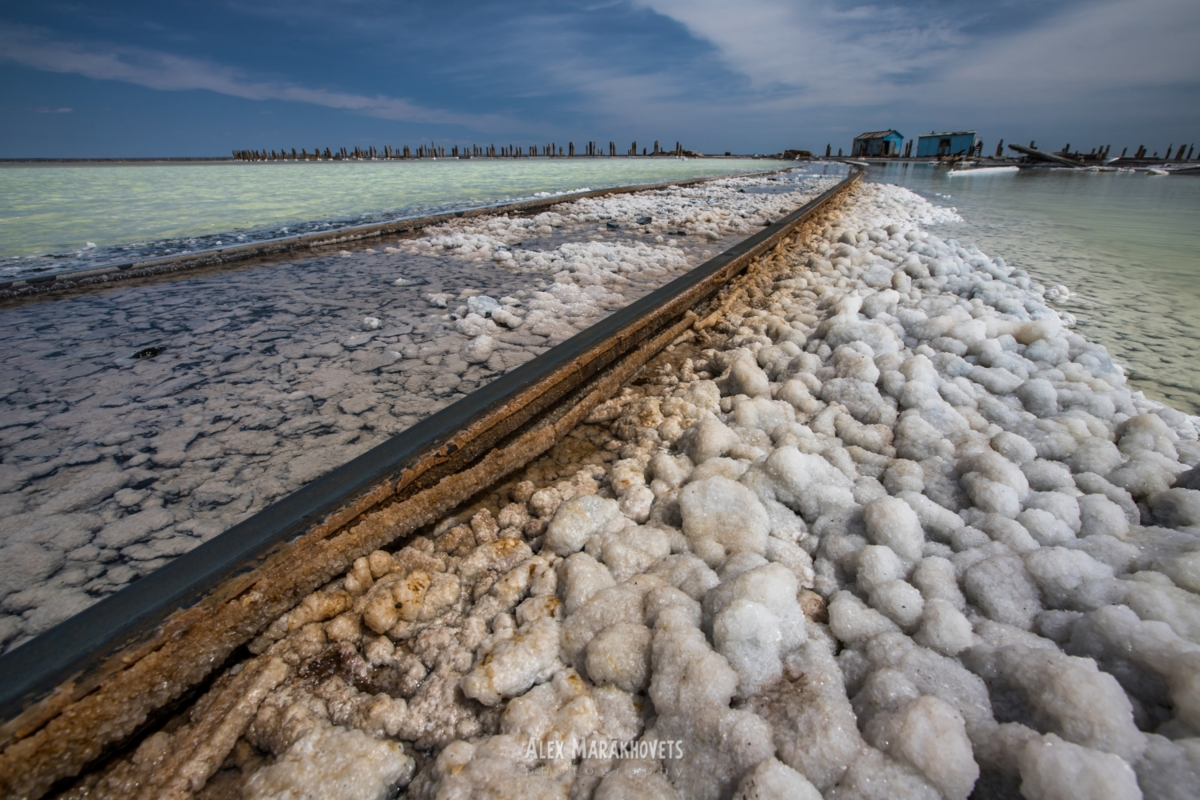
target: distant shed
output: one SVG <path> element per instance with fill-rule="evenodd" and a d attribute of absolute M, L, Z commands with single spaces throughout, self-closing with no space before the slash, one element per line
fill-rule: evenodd
<path fill-rule="evenodd" d="M 932 132 L 928 134 L 918 135 L 917 157 L 931 157 L 957 155 L 969 155 L 975 147 L 977 139 L 977 131 L 942 132 Z"/>
<path fill-rule="evenodd" d="M 903 135 L 893 129 L 885 131 L 871 132 L 862 134 L 853 140 L 852 156 L 898 156 L 900 152 L 900 147 L 903 142 Z"/>

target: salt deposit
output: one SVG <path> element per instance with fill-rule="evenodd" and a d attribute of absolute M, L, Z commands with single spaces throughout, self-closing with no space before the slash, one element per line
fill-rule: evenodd
<path fill-rule="evenodd" d="M 795 171 L 775 176 L 724 179 L 691 187 L 566 202 L 534 217 L 500 216 L 453 222 L 417 238 L 352 252 L 162 282 L 5 309 L 0 315 L 6 380 L 0 401 L 0 647 L 11 648 L 228 528 L 276 500 L 597 321 L 807 201 L 834 181 Z M 647 514 L 654 497 L 644 485 L 620 501 Z"/>
<path fill-rule="evenodd" d="M 1196 516 L 1200 422 L 1129 391 L 1121 369 L 1098 347 L 1070 331 L 1043 301 L 1043 287 L 980 251 L 922 230 L 945 213 L 896 187 L 868 185 L 744 282 L 742 303 L 596 412 L 561 452 L 529 467 L 523 480 L 390 553 L 366 557 L 256 639 L 250 650 L 299 666 L 298 676 L 269 694 L 247 736 L 257 755 L 225 768 L 230 780 L 289 786 L 297 744 L 345 727 L 431 753 L 407 785 L 407 796 L 967 798 L 1171 798 L 1200 796 L 1200 532 Z M 403 764 L 380 753 L 376 774 L 406 784 Z M 308 757 L 336 772 L 345 753 L 333 747 Z M 380 595 L 387 613 L 377 621 L 367 612 Z M 415 580 L 420 588 L 409 601 L 399 588 Z"/>
<path fill-rule="evenodd" d="M 952 177 L 978 175 L 1014 174 L 1018 172 L 1019 168 L 1015 166 L 999 166 L 995 167 L 979 167 L 959 170 L 955 169 L 947 171 L 947 176 Z"/>

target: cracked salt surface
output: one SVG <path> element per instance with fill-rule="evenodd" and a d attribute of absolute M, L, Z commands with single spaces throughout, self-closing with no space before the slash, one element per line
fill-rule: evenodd
<path fill-rule="evenodd" d="M 0 644 L 11 648 L 212 537 L 285 495 L 694 266 L 830 187 L 834 179 L 794 170 L 780 176 L 725 179 L 697 186 L 565 203 L 535 217 L 475 218 L 428 230 L 421 238 L 336 254 L 17 306 L 0 311 L 0 335 L 8 345 L 0 407 Z M 761 184 L 788 190 L 771 196 L 738 193 Z"/>
<path fill-rule="evenodd" d="M 922 228 L 949 217 L 902 188 L 864 184 L 788 252 L 773 251 L 736 290 L 724 320 L 662 358 L 645 379 L 602 406 L 556 450 L 512 482 L 394 552 L 374 552 L 273 624 L 251 644 L 250 669 L 278 668 L 278 682 L 265 697 L 245 695 L 255 714 L 236 746 L 183 767 L 230 791 L 266 798 L 306 781 L 343 774 L 354 755 L 339 740 L 359 732 L 396 749 L 355 787 L 359 797 L 384 797 L 407 786 L 407 797 L 788 798 L 1179 798 L 1200 796 L 1200 421 L 1132 392 L 1104 349 L 1069 331 L 1027 274 Z M 114 793 L 154 777 L 155 753 L 186 749 L 188 728 L 157 734 L 105 778 Z M 321 796 L 340 797 L 333 780 L 303 784 Z"/>

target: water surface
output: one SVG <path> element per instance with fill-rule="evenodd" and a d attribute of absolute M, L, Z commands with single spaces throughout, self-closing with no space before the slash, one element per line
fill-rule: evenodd
<path fill-rule="evenodd" d="M 1088 172 L 1072 170 L 1024 170 L 1013 173 L 950 176 L 948 170 L 927 165 L 871 166 L 868 179 L 906 186 L 940 205 L 955 206 L 965 222 L 929 227 L 940 236 L 957 238 L 1034 275 L 1048 285 L 1065 284 L 1074 294 L 1070 301 L 1057 306 L 1078 318 L 1077 332 L 1104 345 L 1128 368 L 1133 387 L 1191 414 L 1200 414 L 1200 268 L 1200 177 L 1154 176 L 1131 172 Z"/>
<path fill-rule="evenodd" d="M 783 162 L 749 159 L 688 159 L 658 158 L 495 159 L 391 161 L 144 164 L 24 164 L 0 166 L 0 280 L 47 274 L 352 225 L 574 191 L 776 168 Z"/>

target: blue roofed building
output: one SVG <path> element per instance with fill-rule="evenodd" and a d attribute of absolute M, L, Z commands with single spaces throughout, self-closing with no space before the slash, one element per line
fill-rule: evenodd
<path fill-rule="evenodd" d="M 960 155 L 969 156 L 975 147 L 977 139 L 977 131 L 963 131 L 922 134 L 918 136 L 917 157 L 934 157 Z"/>
<path fill-rule="evenodd" d="M 903 135 L 893 129 L 888 131 L 870 132 L 862 134 L 853 140 L 852 155 L 856 157 L 871 156 L 898 156 L 900 152 L 900 147 L 903 142 Z"/>

